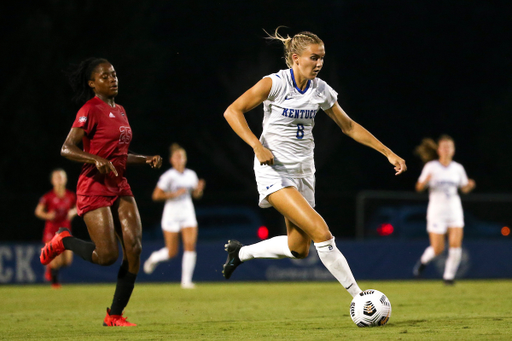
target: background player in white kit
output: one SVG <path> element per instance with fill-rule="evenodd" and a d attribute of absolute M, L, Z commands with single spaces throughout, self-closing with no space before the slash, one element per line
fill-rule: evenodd
<path fill-rule="evenodd" d="M 429 186 L 429 203 L 427 211 L 427 230 L 429 234 L 430 244 L 426 249 L 414 268 L 413 273 L 415 277 L 419 277 L 428 263 L 443 251 L 445 247 L 445 235 L 448 234 L 449 248 L 443 278 L 446 284 L 453 284 L 456 272 L 461 260 L 464 220 L 461 200 L 458 194 L 458 187 L 464 193 L 468 193 L 475 188 L 475 180 L 468 179 L 463 166 L 453 160 L 455 149 L 454 140 L 449 135 L 442 135 L 439 139 L 437 144 L 431 139 L 424 139 L 421 144 L 416 148 L 416 152 L 426 163 L 416 185 L 416 189 L 419 193 Z"/>
<path fill-rule="evenodd" d="M 197 223 L 192 197 L 196 199 L 202 198 L 205 181 L 197 177 L 196 173 L 192 170 L 185 168 L 187 160 L 186 151 L 175 142 L 170 148 L 170 161 L 172 168 L 162 174 L 152 195 L 153 201 L 165 201 L 161 224 L 166 246 L 158 251 L 153 252 L 144 264 L 144 273 L 151 274 L 159 263 L 171 259 L 177 255 L 179 247 L 179 234 L 181 233 L 183 244 L 182 273 L 181 284 L 182 288 L 189 289 L 194 288 L 192 277 L 196 262 Z"/>
<path fill-rule="evenodd" d="M 270 39 L 280 40 L 284 45 L 286 62 L 289 68 L 270 75 L 266 76 L 229 106 L 223 115 L 234 131 L 248 144 L 253 148 L 255 155 L 254 166 L 258 189 L 260 195 L 259 204 L 263 208 L 273 206 L 284 216 L 288 235 L 275 237 L 252 245 L 244 246 L 236 240 L 231 240 L 225 245 L 228 256 L 223 272 L 225 278 L 229 279 L 235 268 L 243 262 L 256 258 L 303 258 L 308 255 L 311 241 L 313 241 L 322 262 L 353 297 L 361 291 L 356 282 L 345 258 L 336 246 L 334 238 L 324 220 L 314 209 L 315 168 L 313 155 L 314 143 L 312 131 L 316 114 L 321 109 L 336 122 L 345 134 L 385 155 L 391 164 L 395 166 L 396 174 L 406 171 L 405 161 L 395 154 L 361 126 L 349 118 L 337 102 L 337 93 L 326 83 L 316 77 L 324 64 L 325 49 L 323 41 L 313 33 L 307 32 L 298 33 L 293 38 L 280 36 L 277 31 Z M 244 114 L 264 102 L 263 132 L 259 140 L 250 130 Z"/>

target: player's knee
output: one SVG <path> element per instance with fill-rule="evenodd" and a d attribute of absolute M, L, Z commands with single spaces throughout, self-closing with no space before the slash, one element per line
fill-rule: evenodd
<path fill-rule="evenodd" d="M 434 247 L 434 254 L 437 256 L 441 254 L 444 250 L 444 246 L 436 246 L 438 247 Z"/>
<path fill-rule="evenodd" d="M 118 252 L 114 250 L 108 250 L 110 251 L 102 252 L 98 252 L 97 264 L 100 265 L 105 266 L 109 266 L 113 264 L 117 261 L 118 257 Z"/>
<path fill-rule="evenodd" d="M 177 254 L 178 250 L 176 249 L 177 250 L 172 249 L 168 249 L 168 254 L 169 258 L 174 258 Z"/>
<path fill-rule="evenodd" d="M 127 250 L 129 254 L 129 255 L 139 258 L 142 252 L 142 246 L 140 241 L 136 241 L 132 243 L 131 244 L 127 249 L 129 250 Z"/>
<path fill-rule="evenodd" d="M 304 249 L 306 250 L 301 250 L 300 252 L 292 250 L 291 251 L 292 255 L 296 258 L 299 259 L 303 259 L 307 257 L 309 253 L 309 249 Z"/>

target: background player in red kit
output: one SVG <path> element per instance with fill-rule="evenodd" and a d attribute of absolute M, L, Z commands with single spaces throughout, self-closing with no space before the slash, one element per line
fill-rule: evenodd
<path fill-rule="evenodd" d="M 60 229 L 53 239 L 42 249 L 40 259 L 43 264 L 47 264 L 55 257 L 65 250 L 71 250 L 82 258 L 93 263 L 106 266 L 111 265 L 117 260 L 119 252 L 117 238 L 120 242 L 123 250 L 123 261 L 119 271 L 116 288 L 111 308 L 107 308 L 107 314 L 102 325 L 109 326 L 135 326 L 129 322 L 122 315 L 132 293 L 140 265 L 142 227 L 138 209 L 130 187 L 125 176 L 126 166 L 130 164 L 147 164 L 153 168 L 160 168 L 163 159 L 159 156 L 146 156 L 129 153 L 128 148 L 132 138 L 132 133 L 125 110 L 121 105 L 115 103 L 115 97 L 118 93 L 118 79 L 114 67 L 105 59 L 91 58 L 82 62 L 74 72 L 70 73 L 70 81 L 75 93 L 75 99 L 86 102 L 79 111 L 61 150 L 61 155 L 71 160 L 84 163 L 77 185 L 77 203 L 78 215 L 82 216 L 87 226 L 92 242 L 87 242 L 74 237 L 64 228 Z M 78 146 L 83 143 L 83 150 Z"/>
<path fill-rule="evenodd" d="M 77 215 L 76 204 L 76 197 L 74 193 L 66 188 L 67 180 L 67 174 L 63 169 L 59 168 L 52 171 L 50 176 L 50 180 L 54 188 L 42 196 L 35 210 L 36 217 L 46 221 L 43 236 L 43 243 L 49 242 L 61 226 L 71 230 L 71 220 Z M 53 288 L 60 288 L 58 277 L 59 268 L 71 265 L 73 255 L 71 251 L 65 251 L 46 266 L 46 270 L 45 279 L 51 282 Z"/>

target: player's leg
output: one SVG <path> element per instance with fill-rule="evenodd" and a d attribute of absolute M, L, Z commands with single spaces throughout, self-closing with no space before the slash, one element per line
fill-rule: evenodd
<path fill-rule="evenodd" d="M 60 287 L 59 274 L 60 268 L 65 267 L 70 265 L 72 261 L 72 257 L 73 253 L 69 250 L 65 250 L 63 253 L 58 256 L 48 265 L 50 274 L 49 279 L 52 285 L 52 287 L 56 288 Z"/>
<path fill-rule="evenodd" d="M 176 256 L 179 246 L 179 232 L 171 232 L 164 230 L 163 232 L 165 244 L 166 246 L 158 250 L 153 252 L 150 256 L 144 263 L 143 269 L 145 273 L 150 274 L 155 270 L 156 266 L 160 263 L 168 260 Z"/>
<path fill-rule="evenodd" d="M 295 225 L 291 225 L 291 222 L 285 218 L 285 222 L 287 227 L 287 235 L 277 236 L 251 245 L 241 246 L 239 253 L 239 257 L 242 263 L 243 262 L 254 259 L 271 259 L 294 258 L 302 258 L 306 257 L 309 251 L 309 247 L 311 240 L 302 230 L 295 229 Z M 294 245 L 294 249 L 297 250 L 292 252 L 289 245 L 290 241 Z"/>
<path fill-rule="evenodd" d="M 454 279 L 461 260 L 462 250 L 461 246 L 463 237 L 463 228 L 459 227 L 449 227 L 448 230 L 448 240 L 449 244 L 448 255 L 445 265 L 445 270 L 443 276 L 445 283 L 449 284 L 453 284 Z"/>
<path fill-rule="evenodd" d="M 181 287 L 187 289 L 195 287 L 192 281 L 193 273 L 195 268 L 197 256 L 196 247 L 198 232 L 197 226 L 193 226 L 191 227 L 186 227 L 182 228 L 181 232 L 183 243 L 184 253 L 183 251 L 182 266 L 182 270 Z"/>
<path fill-rule="evenodd" d="M 130 298 L 133 291 L 135 281 L 139 270 L 140 264 L 142 229 L 140 217 L 137 205 L 133 196 L 122 196 L 116 200 L 113 209 L 117 209 L 117 217 L 114 219 L 115 223 L 115 231 L 121 243 L 123 250 L 123 261 L 118 273 L 116 289 L 114 295 L 112 305 L 106 319 L 113 316 L 121 316 Z"/>
<path fill-rule="evenodd" d="M 413 269 L 413 273 L 414 277 L 419 278 L 426 267 L 430 261 L 443 252 L 444 248 L 445 240 L 445 235 L 447 230 L 447 226 L 445 222 L 439 220 L 431 219 L 427 218 L 427 231 L 429 236 L 430 244 L 424 251 L 422 255 L 415 265 Z"/>
<path fill-rule="evenodd" d="M 311 206 L 297 189 L 293 187 L 287 187 L 269 195 L 268 200 L 288 221 L 291 230 L 301 230 L 308 238 L 306 243 L 305 236 L 295 232 L 287 242 L 292 253 L 304 257 L 307 253 L 309 246 L 310 240 L 314 241 L 319 257 L 324 265 L 352 296 L 357 295 L 361 290 L 358 286 L 354 278 L 346 259 L 336 246 L 334 238 L 330 232 L 328 227 L 324 220 Z"/>
<path fill-rule="evenodd" d="M 54 258 L 62 253 L 66 250 L 71 250 L 85 260 L 101 265 L 110 265 L 114 263 L 118 256 L 118 247 L 115 235 L 113 220 L 110 207 L 107 206 L 94 209 L 85 213 L 83 217 L 90 236 L 93 242 L 87 242 L 72 236 L 68 228 L 60 228 L 50 242 L 45 245 L 41 251 L 40 259 L 42 264 L 49 264 Z"/>

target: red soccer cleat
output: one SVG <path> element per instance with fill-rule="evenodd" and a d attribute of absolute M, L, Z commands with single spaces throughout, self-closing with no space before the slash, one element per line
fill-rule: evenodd
<path fill-rule="evenodd" d="M 127 327 L 136 326 L 136 324 L 128 322 L 126 317 L 122 317 L 122 315 L 110 315 L 110 310 L 111 309 L 107 308 L 107 314 L 104 320 L 103 325 L 104 326 L 112 326 Z"/>
<path fill-rule="evenodd" d="M 41 250 L 40 260 L 43 265 L 47 265 L 56 257 L 62 253 L 65 249 L 63 244 L 62 239 L 66 237 L 71 237 L 69 229 L 65 228 L 60 228 L 50 242 L 46 243 L 44 247 Z"/>

